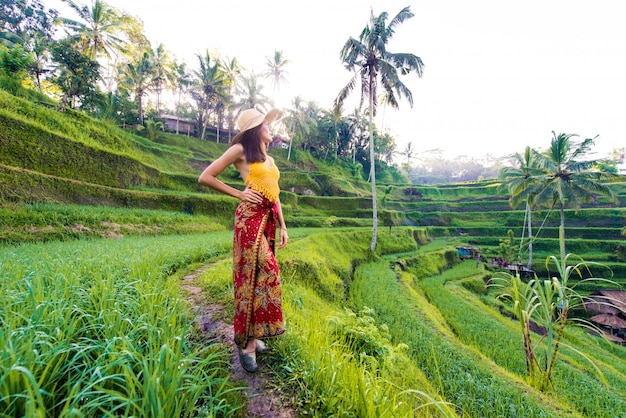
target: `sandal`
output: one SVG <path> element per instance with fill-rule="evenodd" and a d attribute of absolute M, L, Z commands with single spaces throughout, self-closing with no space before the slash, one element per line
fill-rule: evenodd
<path fill-rule="evenodd" d="M 239 355 L 239 359 L 242 366 L 247 372 L 253 373 L 257 371 L 258 367 L 256 360 L 256 352 L 248 353 L 244 353 L 242 349 L 238 347 Z"/>

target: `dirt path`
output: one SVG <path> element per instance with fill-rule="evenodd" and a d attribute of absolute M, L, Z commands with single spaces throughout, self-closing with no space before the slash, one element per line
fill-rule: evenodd
<path fill-rule="evenodd" d="M 187 299 L 194 311 L 198 311 L 196 323 L 200 332 L 209 337 L 214 338 L 228 346 L 233 354 L 230 359 L 231 367 L 231 377 L 233 381 L 242 382 L 248 387 L 244 390 L 244 394 L 248 399 L 246 413 L 246 417 L 256 418 L 261 417 L 291 418 L 297 416 L 295 410 L 284 406 L 280 397 L 272 387 L 271 382 L 271 375 L 261 359 L 259 363 L 259 370 L 255 373 L 248 373 L 241 367 L 234 341 L 233 325 L 222 320 L 219 315 L 223 308 L 220 304 L 208 305 L 204 303 L 202 289 L 194 284 L 196 278 L 200 276 L 211 265 L 205 265 L 182 279 L 181 286 L 188 294 Z"/>

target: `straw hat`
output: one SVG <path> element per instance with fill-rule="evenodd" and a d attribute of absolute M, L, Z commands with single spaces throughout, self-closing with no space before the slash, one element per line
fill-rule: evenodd
<path fill-rule="evenodd" d="M 280 110 L 275 108 L 270 109 L 266 115 L 256 109 L 252 108 L 241 112 L 236 122 L 238 129 L 241 131 L 231 139 L 231 144 L 235 144 L 241 141 L 241 138 L 244 132 L 260 125 L 266 120 L 271 124 L 272 123 L 281 119 L 284 113 Z"/>

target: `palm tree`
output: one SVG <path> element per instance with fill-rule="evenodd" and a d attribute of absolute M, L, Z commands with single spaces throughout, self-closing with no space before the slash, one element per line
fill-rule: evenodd
<path fill-rule="evenodd" d="M 333 128 L 334 137 L 334 141 L 335 161 L 338 157 L 339 145 L 339 122 L 341 121 L 343 113 L 343 108 L 340 104 L 340 106 L 335 106 L 327 113 L 327 117 L 331 120 Z"/>
<path fill-rule="evenodd" d="M 503 168 L 499 174 L 499 178 L 503 181 L 500 187 L 506 187 L 509 194 L 509 203 L 513 209 L 523 202 L 525 203 L 525 218 L 524 222 L 528 224 L 528 241 L 529 257 L 527 267 L 532 269 L 533 255 L 532 215 L 531 213 L 537 189 L 542 186 L 538 179 L 543 173 L 538 162 L 538 152 L 530 147 L 526 147 L 525 151 L 523 155 L 517 153 L 512 156 L 517 166 Z"/>
<path fill-rule="evenodd" d="M 117 10 L 101 0 L 95 0 L 92 4 L 91 8 L 86 5 L 79 5 L 75 2 L 71 0 L 62 0 L 74 10 L 82 21 L 74 20 L 66 18 L 60 18 L 61 22 L 69 29 L 74 32 L 79 39 L 83 49 L 92 60 L 96 60 L 101 54 L 109 58 L 124 49 L 125 41 L 119 36 L 120 28 L 120 23 L 124 20 L 124 15 Z"/>
<path fill-rule="evenodd" d="M 300 136 L 300 141 L 303 151 L 306 151 L 314 143 L 318 142 L 319 138 L 319 122 L 321 119 L 321 109 L 316 102 L 310 100 L 306 102 L 306 105 L 303 109 L 302 120 L 308 127 L 308 134 L 304 134 Z"/>
<path fill-rule="evenodd" d="M 288 72 L 283 68 L 291 62 L 285 59 L 282 54 L 282 51 L 275 50 L 273 57 L 266 57 L 266 64 L 268 68 L 266 72 L 264 73 L 264 77 L 269 78 L 273 88 L 272 93 L 272 102 L 275 103 L 275 95 L 279 88 L 281 84 L 287 81 L 285 75 Z"/>
<path fill-rule="evenodd" d="M 152 60 L 151 62 L 149 51 L 145 51 L 138 59 L 124 65 L 121 70 L 121 76 L 122 74 L 120 85 L 127 90 L 134 93 L 138 106 L 139 124 L 143 125 L 144 122 L 143 117 L 143 97 L 152 89 L 153 81 Z"/>
<path fill-rule="evenodd" d="M 387 103 L 394 108 L 398 108 L 398 98 L 404 96 L 412 107 L 413 103 L 412 94 L 408 88 L 400 81 L 398 71 L 404 75 L 414 71 L 421 77 L 423 72 L 423 62 L 418 56 L 408 53 L 392 53 L 386 50 L 387 43 L 392 39 L 395 32 L 395 26 L 414 16 L 408 6 L 403 9 L 387 24 L 388 15 L 386 11 L 375 17 L 372 10 L 369 24 L 362 31 L 358 40 L 350 37 L 341 50 L 341 58 L 347 69 L 355 74 L 349 82 L 340 92 L 335 101 L 335 105 L 341 104 L 353 90 L 359 79 L 361 86 L 361 96 L 359 108 L 367 95 L 369 99 L 370 157 L 370 175 L 372 184 L 373 228 L 372 240 L 370 248 L 373 253 L 376 247 L 377 231 L 377 210 L 375 168 L 375 151 L 373 133 L 373 119 L 376 114 L 378 82 L 384 91 Z"/>
<path fill-rule="evenodd" d="M 241 76 L 242 68 L 235 57 L 231 59 L 225 59 L 221 61 L 221 66 L 224 73 L 226 93 L 228 105 L 227 106 L 227 119 L 229 136 L 228 141 L 230 143 L 233 127 L 234 129 L 233 101 L 233 91 Z"/>
<path fill-rule="evenodd" d="M 191 84 L 191 76 L 187 70 L 185 62 L 178 63 L 174 61 L 173 65 L 174 73 L 174 85 L 178 94 L 178 97 L 176 109 L 176 115 L 177 119 L 176 124 L 176 134 L 179 134 L 179 124 L 180 114 L 181 100 L 182 96 L 187 90 Z"/>
<path fill-rule="evenodd" d="M 156 95 L 156 108 L 157 114 L 160 114 L 161 96 L 162 91 L 173 83 L 175 75 L 174 74 L 175 69 L 174 69 L 168 52 L 161 42 L 156 49 L 151 49 L 150 48 L 153 74 L 153 89 Z"/>
<path fill-rule="evenodd" d="M 413 147 L 411 142 L 409 142 L 406 147 L 402 154 L 404 157 L 405 155 L 407 167 L 410 166 L 410 163 L 414 156 L 415 149 Z"/>
<path fill-rule="evenodd" d="M 255 108 L 265 109 L 270 100 L 267 96 L 262 93 L 264 86 L 259 83 L 258 76 L 253 71 L 246 76 L 242 76 L 242 81 L 237 90 L 237 94 L 241 97 L 240 101 L 236 103 L 236 108 L 240 109 Z"/>
<path fill-rule="evenodd" d="M 210 111 L 216 107 L 219 100 L 225 94 L 226 82 L 225 77 L 218 60 L 213 60 L 207 50 L 204 55 L 196 54 L 199 61 L 199 70 L 194 72 L 199 82 L 197 86 L 200 92 L 202 107 L 202 130 L 201 139 L 204 139 L 205 133 Z"/>
<path fill-rule="evenodd" d="M 362 146 L 361 136 L 362 137 L 365 130 L 367 121 L 366 121 L 359 108 L 354 108 L 353 112 L 348 116 L 348 124 L 350 128 L 350 148 L 351 148 L 353 164 L 357 163 L 356 162 L 356 156 L 359 146 Z"/>
<path fill-rule="evenodd" d="M 290 159 L 293 141 L 296 140 L 302 141 L 310 132 L 312 128 L 312 125 L 315 121 L 310 120 L 307 113 L 307 109 L 303 106 L 301 96 L 296 96 L 292 101 L 292 109 L 287 110 L 287 114 L 283 120 L 284 123 L 291 134 L 291 138 L 288 153 L 288 162 Z"/>
<path fill-rule="evenodd" d="M 536 193 L 536 201 L 550 206 L 558 205 L 560 214 L 560 223 L 559 232 L 561 263 L 565 263 L 566 258 L 565 249 L 565 207 L 580 208 L 583 203 L 588 203 L 600 196 L 606 196 L 614 200 L 613 191 L 604 182 L 616 179 L 614 174 L 597 170 L 597 160 L 579 160 L 590 150 L 595 138 L 588 138 L 581 142 L 576 142 L 571 138 L 578 135 L 562 133 L 558 135 L 553 131 L 553 136 L 550 148 L 542 154 L 539 163 L 544 173 L 536 178 L 542 184 Z"/>
<path fill-rule="evenodd" d="M 43 92 L 41 82 L 42 75 L 43 75 L 51 71 L 45 66 L 49 61 L 49 57 L 50 41 L 40 33 L 35 33 L 29 40 L 30 48 L 33 60 L 30 66 L 29 71 L 34 80 L 37 87 L 40 92 Z"/>

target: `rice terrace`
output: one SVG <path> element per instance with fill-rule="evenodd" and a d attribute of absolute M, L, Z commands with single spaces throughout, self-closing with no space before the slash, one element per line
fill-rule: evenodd
<path fill-rule="evenodd" d="M 228 148 L 236 111 L 253 105 L 270 109 L 270 99 L 259 92 L 236 90 L 234 85 L 255 85 L 240 72 L 228 76 L 228 62 L 206 52 L 189 69 L 168 64 L 170 82 L 159 84 L 159 51 L 143 44 L 124 49 L 124 62 L 116 71 L 116 89 L 105 90 L 104 75 L 113 68 L 97 64 L 116 43 L 111 37 L 105 47 L 88 41 L 89 16 L 118 20 L 118 38 L 140 42 L 137 26 L 98 0 L 82 9 L 82 14 L 64 22 L 71 36 L 52 41 L 52 16 L 37 13 L 37 25 L 16 5 L 18 20 L 2 22 L 0 37 L 0 417 L 329 417 L 626 417 L 626 177 L 620 173 L 624 149 L 605 159 L 586 158 L 595 141 L 554 131 L 540 150 L 525 146 L 491 172 L 487 166 L 476 179 L 434 179 L 388 157 L 397 152 L 392 138 L 368 123 L 368 110 L 352 116 L 293 101 L 269 150 L 280 171 L 280 200 L 289 232 L 289 245 L 278 251 L 286 334 L 266 341 L 271 351 L 264 355 L 257 373 L 248 373 L 240 366 L 233 341 L 233 217 L 238 201 L 198 184 L 199 173 Z M 45 59 L 52 72 L 37 71 L 33 32 L 47 39 Z M 233 188 L 245 188 L 239 173 L 230 166 L 219 178 Z M 188 104 L 158 102 L 165 88 L 189 97 Z M 370 36 L 387 22 L 388 14 L 373 15 Z M 347 67 L 356 63 L 347 45 L 342 56 Z M 23 3 L 45 13 L 38 0 Z M 113 14 L 89 13 L 97 6 Z M 416 76 L 421 63 L 414 59 Z"/>

